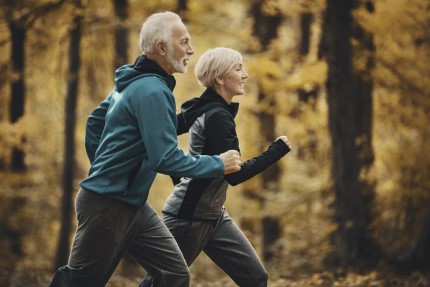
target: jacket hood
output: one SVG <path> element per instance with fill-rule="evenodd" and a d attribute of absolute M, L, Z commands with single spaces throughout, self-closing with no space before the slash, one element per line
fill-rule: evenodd
<path fill-rule="evenodd" d="M 190 130 L 189 129 L 197 118 L 204 113 L 209 110 L 216 107 L 222 107 L 228 111 L 229 111 L 233 118 L 235 117 L 238 111 L 239 105 L 238 103 L 233 103 L 229 104 L 214 90 L 208 87 L 200 97 L 194 98 L 183 103 L 181 107 L 181 114 L 178 115 L 178 119 L 182 120 L 186 130 Z"/>
<path fill-rule="evenodd" d="M 132 82 L 145 76 L 149 74 L 154 74 L 159 76 L 163 78 L 172 92 L 176 84 L 175 78 L 171 75 L 168 75 L 158 64 L 153 61 L 149 59 L 144 55 L 140 55 L 136 60 L 134 64 L 128 64 L 121 67 L 116 70 L 114 79 L 115 83 L 115 90 L 120 92 Z"/>

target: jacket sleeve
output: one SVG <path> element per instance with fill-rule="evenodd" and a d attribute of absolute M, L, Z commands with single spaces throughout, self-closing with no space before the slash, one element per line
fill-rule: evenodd
<path fill-rule="evenodd" d="M 235 149 L 239 151 L 239 142 L 236 134 L 234 120 L 226 111 L 222 111 L 212 114 L 206 121 L 205 133 L 209 146 L 210 150 L 216 154 L 222 153 L 230 149 Z M 234 186 L 247 180 L 262 172 L 290 151 L 289 147 L 281 140 L 274 141 L 266 151 L 255 157 L 244 162 L 240 171 L 224 176 L 224 177 L 229 184 Z"/>
<path fill-rule="evenodd" d="M 180 135 L 188 132 L 188 130 L 186 126 L 185 120 L 182 112 L 178 114 L 177 115 L 177 135 Z"/>
<path fill-rule="evenodd" d="M 291 150 L 289 148 L 285 143 L 285 142 L 280 139 L 271 144 L 267 150 L 259 155 L 253 158 L 246 161 L 242 166 L 241 170 L 235 173 L 224 176 L 228 183 L 234 186 L 243 182 L 249 179 L 262 172 L 280 159 Z"/>
<path fill-rule="evenodd" d="M 95 155 L 100 142 L 101 137 L 105 124 L 105 117 L 111 101 L 112 92 L 104 101 L 100 103 L 98 107 L 94 110 L 93 110 L 88 118 L 86 123 L 85 138 L 85 147 L 90 163 L 92 163 L 95 159 Z"/>
<path fill-rule="evenodd" d="M 222 160 L 217 156 L 192 156 L 184 152 L 178 148 L 177 133 L 177 117 L 175 111 L 175 102 L 174 97 L 166 92 L 156 91 L 144 97 L 137 103 L 135 112 L 138 123 L 146 150 L 150 168 L 154 171 L 176 177 L 215 178 L 223 175 L 224 167 Z"/>

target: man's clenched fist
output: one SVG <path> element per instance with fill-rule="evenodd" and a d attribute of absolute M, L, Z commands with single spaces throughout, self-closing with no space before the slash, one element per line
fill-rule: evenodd
<path fill-rule="evenodd" d="M 224 164 L 224 174 L 228 174 L 236 172 L 240 170 L 243 163 L 241 159 L 240 160 L 240 155 L 238 151 L 234 150 L 230 150 L 221 154 L 220 155 L 220 159 L 221 158 Z"/>

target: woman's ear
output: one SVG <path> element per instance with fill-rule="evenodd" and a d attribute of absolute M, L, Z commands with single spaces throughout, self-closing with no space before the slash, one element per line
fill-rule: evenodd
<path fill-rule="evenodd" d="M 224 83 L 223 79 L 220 77 L 216 77 L 215 80 L 216 84 L 219 85 L 223 85 Z"/>

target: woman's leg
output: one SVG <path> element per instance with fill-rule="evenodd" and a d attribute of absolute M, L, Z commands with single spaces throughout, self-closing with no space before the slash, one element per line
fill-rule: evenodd
<path fill-rule="evenodd" d="M 267 286 L 268 274 L 253 247 L 239 227 L 235 224 L 225 210 L 215 229 L 214 233 L 204 249 L 204 252 L 227 274 L 232 278 L 234 282 L 240 286 L 253 287 L 263 287 Z"/>
<path fill-rule="evenodd" d="M 140 265 L 144 267 L 147 272 L 152 275 L 151 280 L 144 279 L 140 286 L 181 287 L 189 286 L 189 274 L 187 265 L 181 252 L 173 236 L 157 214 L 147 203 L 144 209 L 142 209 L 139 221 L 136 227 L 137 233 L 132 243 L 129 247 L 127 251 Z"/>
<path fill-rule="evenodd" d="M 163 221 L 166 225 L 175 239 L 189 267 L 191 265 L 200 253 L 209 239 L 210 239 L 210 235 L 213 231 L 214 223 L 206 221 L 192 221 L 181 219 L 163 214 Z M 139 287 L 151 287 L 156 273 L 147 269 L 148 272 Z"/>

